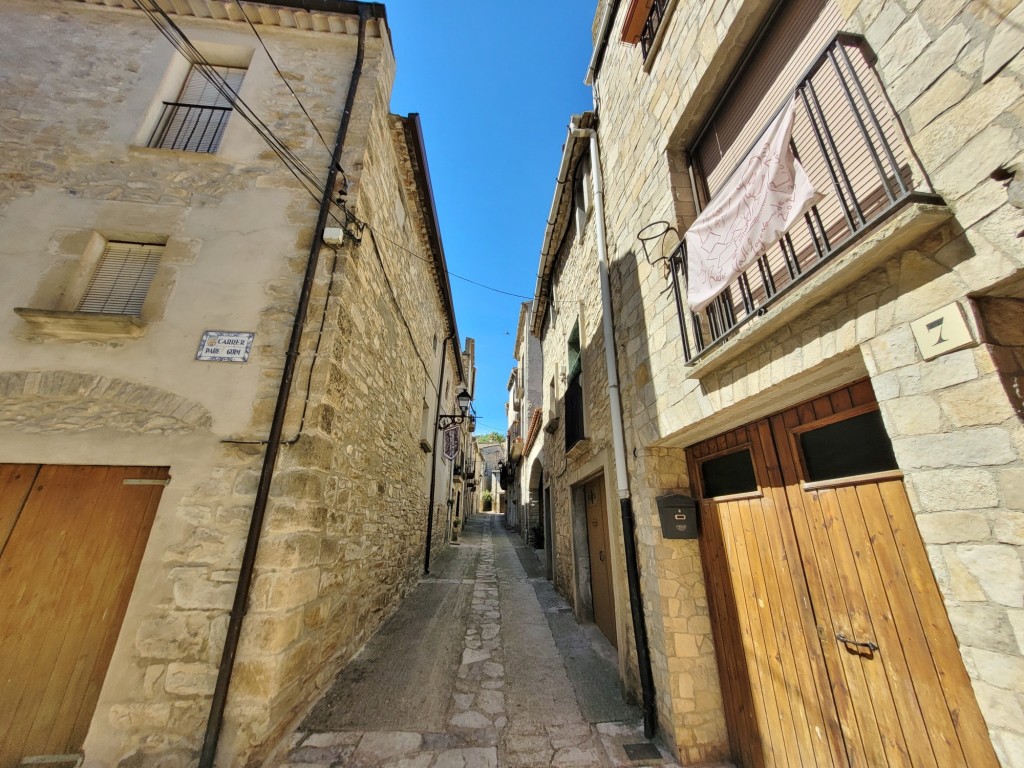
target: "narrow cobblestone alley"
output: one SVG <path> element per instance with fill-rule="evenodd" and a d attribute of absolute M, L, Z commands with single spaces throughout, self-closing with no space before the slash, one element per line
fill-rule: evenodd
<path fill-rule="evenodd" d="M 500 515 L 482 514 L 466 522 L 462 546 L 449 548 L 391 619 L 327 691 L 292 737 L 281 768 L 346 767 L 360 768 L 530 768 L 536 766 L 674 766 L 667 753 L 643 738 L 640 711 L 620 698 L 613 650 L 594 627 L 577 625 L 567 604 L 543 577 L 539 561 L 531 548 L 502 528 Z"/>

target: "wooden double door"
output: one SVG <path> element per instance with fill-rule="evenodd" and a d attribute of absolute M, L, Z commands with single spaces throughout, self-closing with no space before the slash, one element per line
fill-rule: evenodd
<path fill-rule="evenodd" d="M 864 381 L 691 447 L 687 452 L 691 476 L 701 499 L 702 523 L 701 546 L 733 755 L 745 768 L 811 766 L 880 768 L 888 766 L 985 767 L 998 765 L 905 492 L 869 383 Z"/>
<path fill-rule="evenodd" d="M 34 465 L 0 464 L 0 768 L 11 768 L 28 756 L 70 754 L 81 750 L 103 683 L 167 475 L 167 468 Z"/>

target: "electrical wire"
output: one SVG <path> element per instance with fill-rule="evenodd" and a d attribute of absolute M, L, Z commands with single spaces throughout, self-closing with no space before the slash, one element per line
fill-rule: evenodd
<path fill-rule="evenodd" d="M 252 21 L 243 7 L 240 0 L 235 0 L 236 5 L 246 20 L 281 80 L 285 84 L 322 143 L 329 156 L 333 158 L 333 154 L 322 133 L 301 101 L 299 97 L 279 67 Z"/>
<path fill-rule="evenodd" d="M 278 156 L 312 199 L 319 203 L 326 192 L 325 185 L 308 165 L 290 149 L 238 94 L 159 5 L 148 6 L 146 0 L 134 0 L 135 5 L 147 15 L 161 33 L 221 94 Z M 271 55 L 251 20 L 236 0 L 243 14 L 272 63 L 277 74 L 289 89 L 322 142 L 327 146 L 321 133 Z M 350 219 L 362 227 L 366 227 L 380 237 L 406 253 L 427 263 L 434 263 L 434 260 L 417 253 L 397 242 L 379 230 L 355 217 L 341 201 L 332 201 L 334 205 L 342 208 Z M 495 293 L 523 300 L 530 300 L 534 297 L 495 288 L 446 269 L 449 276 Z M 344 228 L 346 223 L 330 212 L 331 219 Z"/>
<path fill-rule="evenodd" d="M 261 137 L 303 185 L 312 196 L 314 190 L 323 191 L 325 185 L 297 154 L 288 147 L 239 95 L 195 46 L 188 37 L 159 5 L 151 7 L 142 0 L 134 0 L 135 5 L 144 12 L 170 44 L 190 62 L 224 98 L 232 107 Z"/>
<path fill-rule="evenodd" d="M 365 222 L 359 222 L 375 234 L 406 253 L 422 261 L 433 264 L 434 260 L 419 254 L 402 245 L 378 230 L 371 225 Z M 468 282 L 491 291 L 508 296 L 527 300 L 531 300 L 533 297 L 514 293 L 495 288 L 455 273 L 446 269 L 447 274 L 458 279 Z"/>

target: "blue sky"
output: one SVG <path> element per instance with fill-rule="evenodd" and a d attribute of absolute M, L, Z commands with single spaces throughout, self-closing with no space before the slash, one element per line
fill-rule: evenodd
<path fill-rule="evenodd" d="M 433 3 L 426 0 L 385 0 L 398 67 L 391 107 L 396 114 L 420 113 L 443 242 L 450 272 L 499 289 L 532 298 L 542 238 L 570 115 L 592 108 L 591 90 L 582 83 L 592 51 L 591 28 L 597 0 L 556 0 L 527 4 L 494 1 Z M 476 338 L 478 376 L 475 407 L 479 417 L 477 432 L 506 431 L 505 405 L 520 299 L 502 295 L 451 277 L 451 283 L 460 335 Z"/>

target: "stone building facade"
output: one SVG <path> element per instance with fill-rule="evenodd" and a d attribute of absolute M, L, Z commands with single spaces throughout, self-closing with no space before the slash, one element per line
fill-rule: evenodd
<path fill-rule="evenodd" d="M 432 453 L 436 412 L 453 412 L 456 389 L 465 376 L 418 119 L 388 113 L 395 65 L 383 5 L 348 2 L 159 3 L 158 22 L 181 31 L 195 48 L 179 54 L 135 3 L 85 0 L 13 0 L 0 7 L 0 143 L 0 263 L 0 480 L 4 623 L 24 634 L 19 650 L 3 644 L 1 764 L 30 755 L 83 752 L 85 766 L 193 765 L 204 736 L 247 542 L 307 265 L 316 256 L 275 463 L 217 753 L 217 765 L 255 765 L 393 610 L 422 574 L 428 514 L 434 515 L 433 552 L 446 545 L 450 464 Z M 111 279 L 136 304 L 98 311 L 89 302 L 104 289 L 100 268 L 124 250 L 129 267 L 145 257 L 141 290 Z M 189 71 L 209 63 L 232 79 L 242 104 L 190 90 Z M 212 146 L 198 147 L 204 127 L 188 116 L 166 117 L 163 102 L 183 103 L 196 96 L 202 114 L 227 114 Z M 350 116 L 324 233 L 317 222 L 335 138 L 350 94 Z M 249 108 L 310 174 L 295 176 L 243 116 Z M 199 344 L 206 330 L 251 343 L 245 363 Z M 155 137 L 167 120 L 186 143 L 177 149 Z M 36 690 L 40 669 L 54 670 L 50 688 Z M 427 510 L 432 468 L 436 471 L 435 507 Z M 90 557 L 124 539 L 125 546 L 106 557 Z M 35 559 L 56 564 L 50 569 L 23 567 Z M 116 501 L 126 516 L 108 517 Z"/>
<path fill-rule="evenodd" d="M 1023 766 L 1024 572 L 1020 334 L 1024 326 L 1019 171 L 1024 152 L 1020 3 L 742 2 L 718 4 L 602 1 L 595 20 L 595 52 L 588 77 L 594 86 L 596 110 L 573 125 L 597 132 L 631 500 L 636 510 L 642 589 L 661 730 L 685 761 L 730 758 L 751 764 L 794 764 L 792 755 L 827 743 L 832 764 L 896 764 L 883 746 L 911 737 L 898 727 L 946 696 L 964 717 L 951 739 L 967 751 L 949 758 L 934 744 L 918 747 L 942 764 Z M 868 135 L 885 169 L 884 143 L 894 149 L 894 170 L 883 173 L 892 201 L 866 200 L 881 211 L 841 239 L 824 223 L 829 242 L 813 264 L 804 263 L 799 238 L 748 271 L 709 312 L 689 310 L 682 240 L 699 213 L 729 191 L 729 176 L 793 93 L 798 95 L 793 143 L 826 202 L 834 192 L 803 109 L 813 110 L 832 159 Z M 555 224 L 542 252 L 534 328 L 544 343 L 545 367 L 564 364 L 578 316 L 586 439 L 565 452 L 560 425 L 546 442 L 556 537 L 555 582 L 585 617 L 594 604 L 585 537 L 572 533 L 585 518 L 581 497 L 588 479 L 613 471 L 600 320 L 595 222 L 576 233 L 579 192 L 567 182 L 556 195 Z M 893 464 L 840 481 L 815 481 L 810 447 L 816 430 L 854 413 L 880 424 L 876 456 L 889 450 Z M 913 598 L 929 621 L 928 642 L 900 637 L 944 671 L 941 684 L 900 700 L 901 666 L 887 622 L 903 627 L 899 605 Z M 849 523 L 834 566 L 845 592 L 829 592 L 830 567 L 821 553 L 832 505 L 850 501 L 851 488 L 863 500 L 880 489 L 891 525 Z M 695 497 L 702 525 L 699 539 L 668 539 L 655 502 L 672 494 Z M 786 595 L 791 587 L 819 616 L 803 652 L 771 660 L 760 649 L 800 644 L 784 627 L 799 611 Z M 716 494 L 716 463 L 752 450 L 751 489 Z M 776 672 L 835 699 L 839 714 L 804 707 L 765 681 Z M 875 681 L 893 691 L 864 728 L 851 726 L 844 696 L 862 704 Z M 621 538 L 614 542 L 612 588 L 619 630 L 629 629 Z M 586 137 L 569 133 L 560 180 L 583 174 Z M 819 715 L 830 737 L 819 743 L 779 727 L 785 712 L 810 724 Z M 740 520 L 779 520 L 785 542 L 771 526 L 747 535 L 729 526 Z M 564 423 L 567 389 L 555 375 L 549 395 Z M 608 528 L 619 538 L 610 480 L 605 479 Z M 619 642 L 624 681 L 631 689 L 635 662 Z M 847 104 L 867 119 L 827 124 Z M 762 547 L 757 572 L 732 567 Z M 759 702 L 736 690 L 737 679 L 765 697 Z M 776 70 L 759 51 L 785 51 Z M 783 574 L 780 552 L 804 564 Z M 837 445 L 866 444 L 867 436 L 844 436 Z M 771 500 L 770 515 L 743 517 Z M 853 198 L 862 171 L 851 165 Z M 831 66 L 843 72 L 847 99 Z"/>
<path fill-rule="evenodd" d="M 509 378 L 507 411 L 509 423 L 507 452 L 509 456 L 508 525 L 518 532 L 529 544 L 542 543 L 543 533 L 538 534 L 538 526 L 542 526 L 542 510 L 539 493 L 542 471 L 538 456 L 540 444 L 537 440 L 542 418 L 543 362 L 539 340 L 529 333 L 531 302 L 524 302 L 520 308 L 513 354 L 516 361 Z"/>

